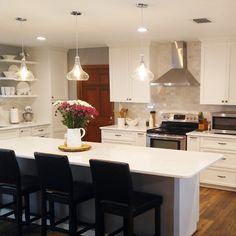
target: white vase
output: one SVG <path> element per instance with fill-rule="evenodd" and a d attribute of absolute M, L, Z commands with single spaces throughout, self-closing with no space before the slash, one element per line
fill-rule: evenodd
<path fill-rule="evenodd" d="M 69 129 L 68 127 L 67 132 L 67 147 L 80 147 L 82 144 L 81 139 L 84 137 L 85 133 L 85 129 L 81 128 L 79 128 Z"/>

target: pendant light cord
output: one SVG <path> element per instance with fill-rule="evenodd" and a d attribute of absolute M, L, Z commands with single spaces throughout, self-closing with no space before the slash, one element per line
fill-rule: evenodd
<path fill-rule="evenodd" d="M 78 15 L 77 14 L 75 15 L 76 21 L 76 58 L 78 55 Z"/>
<path fill-rule="evenodd" d="M 23 24 L 22 26 L 23 22 L 21 21 L 20 21 L 21 35 L 21 41 L 22 55 L 23 58 L 22 59 L 25 57 L 24 50 L 24 39 L 23 36 L 24 38 L 23 29 Z"/>

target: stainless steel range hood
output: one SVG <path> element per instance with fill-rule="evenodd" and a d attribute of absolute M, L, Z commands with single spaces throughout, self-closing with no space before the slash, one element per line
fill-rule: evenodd
<path fill-rule="evenodd" d="M 187 50 L 186 43 L 182 41 L 178 41 L 180 42 L 174 42 L 172 45 L 172 67 L 170 70 L 160 77 L 151 82 L 151 85 L 164 86 L 195 86 L 199 85 L 199 82 L 198 82 L 187 68 Z"/>

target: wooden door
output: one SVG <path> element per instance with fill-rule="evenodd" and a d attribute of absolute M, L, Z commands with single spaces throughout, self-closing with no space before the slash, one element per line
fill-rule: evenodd
<path fill-rule="evenodd" d="M 86 134 L 83 140 L 95 142 L 101 142 L 101 132 L 99 127 L 114 124 L 113 104 L 110 100 L 109 77 L 109 65 L 88 65 L 82 67 L 89 75 L 89 80 L 87 81 L 77 83 L 77 98 L 83 100 L 89 103 L 97 109 L 99 113 L 99 116 L 89 124 L 87 129 Z"/>

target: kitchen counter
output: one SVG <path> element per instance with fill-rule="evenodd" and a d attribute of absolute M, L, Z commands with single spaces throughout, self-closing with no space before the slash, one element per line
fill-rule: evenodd
<path fill-rule="evenodd" d="M 196 230 L 199 217 L 199 172 L 223 157 L 223 155 L 214 153 L 208 153 L 192 152 L 173 150 L 121 145 L 117 144 L 89 143 L 93 146 L 89 151 L 77 153 L 66 153 L 58 150 L 58 146 L 65 141 L 58 139 L 31 137 L 24 137 L 7 140 L 0 140 L 0 147 L 14 149 L 19 160 L 24 160 L 30 162 L 27 166 L 28 170 L 32 171 L 34 164 L 34 151 L 67 155 L 70 162 L 74 167 L 73 175 L 78 177 L 79 180 L 88 181 L 91 177 L 89 166 L 89 159 L 94 158 L 103 160 L 120 161 L 129 163 L 132 174 L 134 188 L 138 191 L 142 191 L 162 195 L 164 200 L 161 210 L 161 236 L 191 236 Z M 145 236 L 153 235 L 153 214 L 146 214 L 135 219 L 135 232 Z M 108 227 L 114 229 L 117 225 L 117 220 L 111 217 L 107 217 Z M 90 205 L 79 213 L 83 215 L 88 214 L 93 215 L 94 213 L 89 212 L 88 208 L 93 208 L 93 204 Z"/>
<path fill-rule="evenodd" d="M 49 123 L 43 122 L 21 122 L 23 123 L 15 124 L 0 124 L 0 131 L 3 130 L 17 129 L 22 128 L 32 127 L 37 126 L 46 125 L 50 125 Z"/>
<path fill-rule="evenodd" d="M 187 136 L 205 137 L 223 138 L 236 139 L 236 135 L 222 134 L 218 134 L 214 133 L 211 131 L 195 131 L 187 133 Z"/>
<path fill-rule="evenodd" d="M 115 130 L 124 131 L 139 132 L 146 132 L 149 127 L 143 126 L 129 126 L 127 125 L 123 127 L 118 127 L 118 125 L 109 125 L 111 126 L 106 126 L 100 127 L 100 129 L 105 130 Z"/>

